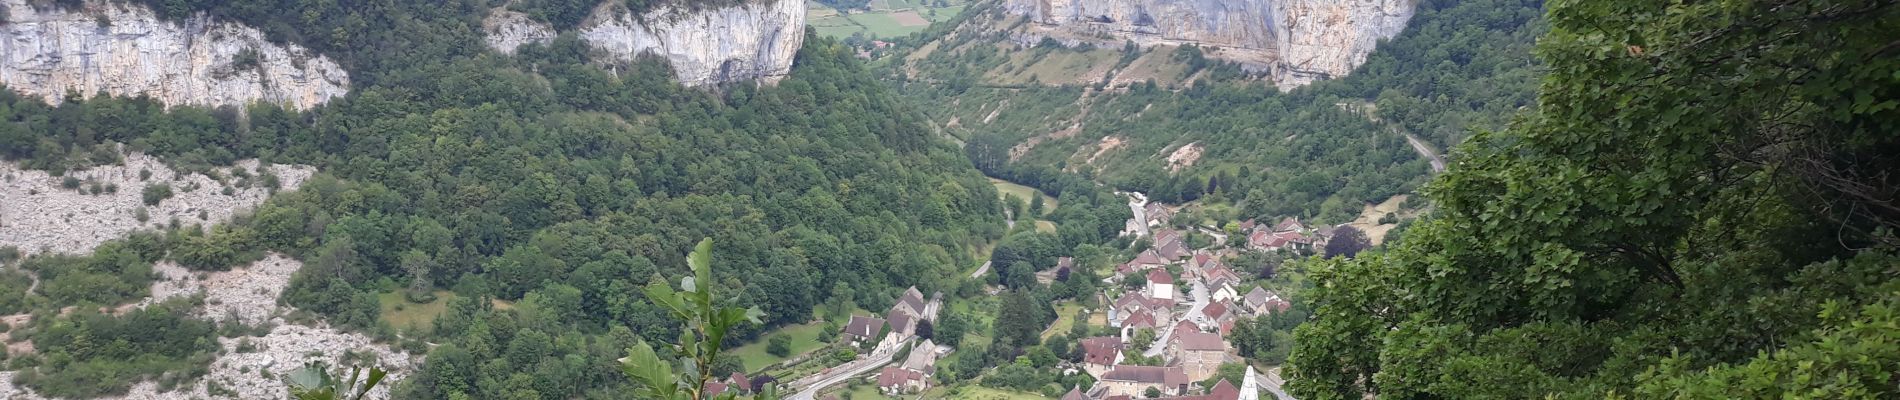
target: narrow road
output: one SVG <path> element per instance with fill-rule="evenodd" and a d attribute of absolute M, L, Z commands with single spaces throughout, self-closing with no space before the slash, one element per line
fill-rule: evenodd
<path fill-rule="evenodd" d="M 1427 144 L 1417 137 L 1409 133 L 1403 133 L 1406 139 L 1420 156 L 1428 159 L 1434 172 L 1443 172 L 1446 168 L 1446 164 L 1443 157 L 1439 155 L 1433 150 Z M 1399 128 L 1393 127 L 1392 129 L 1397 132 Z"/>
<path fill-rule="evenodd" d="M 817 393 L 825 387 L 837 384 L 856 376 L 873 371 L 882 366 L 893 362 L 897 351 L 886 351 L 861 360 L 858 360 L 835 369 L 808 387 L 801 389 L 785 399 L 792 400 L 814 400 Z"/>
<path fill-rule="evenodd" d="M 1199 280 L 1191 282 L 1191 295 L 1193 301 L 1188 311 L 1180 315 L 1164 327 L 1159 327 L 1156 341 L 1150 345 L 1148 349 L 1142 353 L 1142 357 L 1155 357 L 1160 355 L 1166 348 L 1171 338 L 1174 326 L 1183 320 L 1191 320 L 1192 316 L 1201 313 L 1204 308 L 1210 304 L 1209 291 Z"/>
<path fill-rule="evenodd" d="M 987 261 L 981 265 L 979 269 L 972 273 L 970 277 L 973 279 L 978 279 L 990 269 L 992 265 L 992 261 Z"/>
<path fill-rule="evenodd" d="M 1283 388 L 1285 381 L 1279 374 L 1280 368 L 1276 367 L 1269 370 L 1264 374 L 1260 374 L 1255 371 L 1256 379 L 1260 382 L 1262 387 L 1281 400 L 1295 400 L 1295 398 L 1286 393 Z"/>

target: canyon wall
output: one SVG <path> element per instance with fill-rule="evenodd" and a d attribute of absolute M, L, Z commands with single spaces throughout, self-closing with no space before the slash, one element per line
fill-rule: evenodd
<path fill-rule="evenodd" d="M 1209 48 L 1209 56 L 1238 62 L 1252 70 L 1266 72 L 1283 88 L 1300 86 L 1315 80 L 1343 76 L 1359 65 L 1381 40 L 1392 38 L 1402 31 L 1413 14 L 1415 0 L 1008 0 L 1002 5 L 1007 12 L 1029 18 L 1035 24 L 1026 33 L 1036 40 L 1046 37 L 1070 44 L 1084 42 L 1117 47 L 1121 41 L 1133 41 L 1144 46 L 1194 44 Z"/>
<path fill-rule="evenodd" d="M 69 90 L 88 97 L 102 91 L 117 96 L 148 95 L 168 105 L 242 105 L 254 102 L 273 103 L 304 110 L 346 93 L 350 82 L 347 73 L 331 60 L 299 46 L 271 44 L 258 29 L 201 15 L 181 21 L 161 21 L 151 8 L 135 4 L 97 0 L 87 1 L 78 9 L 66 9 L 48 4 L 34 5 L 25 0 L 0 0 L 5 9 L 5 22 L 0 29 L 0 82 L 14 90 L 59 103 Z"/>
<path fill-rule="evenodd" d="M 664 59 L 674 68 L 678 82 L 690 86 L 757 80 L 770 84 L 789 74 L 792 62 L 804 39 L 806 5 L 800 0 L 766 0 L 733 6 L 699 9 L 664 6 L 639 14 L 632 13 L 612 2 L 602 5 L 578 28 L 578 36 L 615 61 L 631 61 L 643 54 L 651 54 Z M 517 12 L 497 9 L 484 23 L 490 46 L 503 53 L 512 53 L 519 45 L 548 40 L 555 35 L 554 30 Z"/>

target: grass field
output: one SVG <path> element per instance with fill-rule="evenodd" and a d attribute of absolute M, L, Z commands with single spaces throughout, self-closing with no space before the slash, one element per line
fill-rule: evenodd
<path fill-rule="evenodd" d="M 1007 181 L 990 177 L 989 180 L 999 191 L 999 195 L 1010 194 L 1022 199 L 1026 204 L 1032 200 L 1031 193 L 1038 193 L 1037 189 Z M 1044 208 L 1043 210 L 1045 215 L 1052 212 L 1059 206 L 1059 200 L 1046 194 L 1042 194 L 1044 201 Z"/>
<path fill-rule="evenodd" d="M 1045 340 L 1060 334 L 1069 332 L 1075 320 L 1076 314 L 1083 309 L 1081 305 L 1071 301 L 1057 304 L 1056 311 L 1058 318 L 1042 333 L 1041 337 Z"/>
<path fill-rule="evenodd" d="M 979 400 L 1015 400 L 1048 399 L 1039 394 L 1004 390 L 979 386 L 972 384 L 966 384 L 958 386 L 934 388 L 924 393 L 922 397 L 934 399 L 939 398 L 945 398 Z M 954 390 L 955 394 L 951 394 Z"/>
<path fill-rule="evenodd" d="M 935 1 L 917 0 L 880 0 L 869 3 L 869 10 L 858 9 L 843 13 L 818 3 L 807 3 L 807 23 L 816 28 L 819 34 L 834 37 L 845 37 L 861 33 L 869 37 L 886 38 L 902 37 L 927 28 L 930 23 L 951 19 L 963 10 L 969 0 L 948 0 L 944 6 L 933 6 Z"/>
<path fill-rule="evenodd" d="M 378 299 L 381 304 L 381 319 L 397 329 L 428 329 L 435 318 L 445 310 L 448 302 L 457 296 L 452 292 L 444 290 L 434 292 L 436 299 L 429 303 L 412 303 L 408 301 L 400 290 L 379 294 Z"/>
<path fill-rule="evenodd" d="M 1051 221 L 1039 219 L 1035 221 L 1037 231 L 1044 233 L 1055 234 L 1057 231 L 1057 226 Z"/>
<path fill-rule="evenodd" d="M 782 362 L 786 359 L 772 355 L 766 351 L 771 336 L 783 334 L 788 335 L 792 338 L 790 349 L 793 357 L 802 354 L 824 347 L 822 343 L 816 339 L 822 329 L 822 323 L 809 323 L 802 325 L 797 325 L 785 327 L 761 337 L 759 341 L 742 346 L 729 351 L 734 355 L 739 357 L 746 371 L 755 372 L 777 363 Z"/>

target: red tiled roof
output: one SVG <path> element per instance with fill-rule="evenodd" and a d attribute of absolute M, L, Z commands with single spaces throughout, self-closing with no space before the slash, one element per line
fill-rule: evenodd
<path fill-rule="evenodd" d="M 1129 263 L 1137 266 L 1142 265 L 1165 265 L 1167 262 L 1162 256 L 1153 249 L 1148 249 L 1139 254 L 1136 259 Z"/>
<path fill-rule="evenodd" d="M 878 334 L 881 329 L 885 326 L 887 320 L 873 317 L 853 316 L 845 328 L 845 333 L 861 337 L 869 338 Z"/>
<path fill-rule="evenodd" d="M 1150 270 L 1150 271 L 1147 277 L 1148 282 L 1155 284 L 1173 284 L 1174 282 L 1173 278 L 1166 271 L 1159 269 Z"/>
<path fill-rule="evenodd" d="M 1138 312 L 1124 320 L 1123 327 L 1146 328 L 1152 328 L 1156 327 L 1156 321 L 1152 314 L 1145 312 Z"/>
<path fill-rule="evenodd" d="M 1198 332 L 1189 332 L 1177 333 L 1174 339 L 1183 351 L 1226 351 L 1224 340 L 1219 334 Z"/>
<path fill-rule="evenodd" d="M 886 366 L 878 376 L 878 383 L 879 387 L 892 387 L 904 384 L 913 381 L 920 381 L 925 379 L 921 372 L 907 370 L 893 366 Z"/>
<path fill-rule="evenodd" d="M 1084 362 L 1099 365 L 1114 365 L 1116 357 L 1120 352 L 1123 346 L 1119 337 L 1093 337 L 1084 339 L 1080 342 L 1084 350 Z"/>
<path fill-rule="evenodd" d="M 1217 319 L 1222 318 L 1228 311 L 1229 307 L 1225 301 L 1212 303 L 1201 310 L 1206 317 Z"/>
<path fill-rule="evenodd" d="M 1171 388 L 1187 384 L 1189 380 L 1183 368 L 1178 366 L 1170 367 L 1138 366 L 1130 365 L 1119 365 L 1102 375 L 1101 381 L 1124 381 L 1153 384 L 1160 384 Z"/>
<path fill-rule="evenodd" d="M 1277 232 L 1289 231 L 1303 228 L 1304 226 L 1297 218 L 1291 217 L 1287 217 L 1274 226 L 1273 230 Z"/>

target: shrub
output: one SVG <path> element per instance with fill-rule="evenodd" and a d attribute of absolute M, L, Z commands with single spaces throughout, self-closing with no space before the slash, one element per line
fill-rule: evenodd
<path fill-rule="evenodd" d="M 769 337 L 766 350 L 768 353 L 778 357 L 788 357 L 791 352 L 790 346 L 791 342 L 791 337 L 782 334 Z"/>
<path fill-rule="evenodd" d="M 145 186 L 142 193 L 144 204 L 150 206 L 155 206 L 164 200 L 173 196 L 172 188 L 167 184 L 162 183 Z"/>

